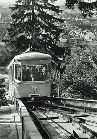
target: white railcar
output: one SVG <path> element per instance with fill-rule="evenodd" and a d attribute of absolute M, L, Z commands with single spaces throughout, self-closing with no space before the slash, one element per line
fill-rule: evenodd
<path fill-rule="evenodd" d="M 33 96 L 31 97 L 38 96 L 50 96 L 51 88 L 51 77 L 50 70 L 51 60 L 51 56 L 47 54 L 36 52 L 27 52 L 29 53 L 24 53 L 20 55 L 15 56 L 8 66 L 9 76 L 9 90 L 10 94 L 12 97 L 12 99 L 26 97 L 28 97 Z"/>

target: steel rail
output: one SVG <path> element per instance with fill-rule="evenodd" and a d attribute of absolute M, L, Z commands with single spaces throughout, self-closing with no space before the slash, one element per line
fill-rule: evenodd
<path fill-rule="evenodd" d="M 35 121 L 33 122 L 37 123 L 35 124 L 37 127 L 40 133 L 44 139 L 45 139 L 46 136 L 46 139 L 53 139 L 49 133 L 48 132 L 40 121 L 38 117 L 31 111 L 33 110 L 27 107 L 28 112 L 29 112 L 32 119 L 33 120 L 33 117 Z M 40 126 L 41 130 L 40 132 L 39 128 Z M 42 132 L 43 132 L 43 133 L 42 134 Z"/>
<path fill-rule="evenodd" d="M 95 136 L 97 136 L 97 133 L 94 132 L 94 131 L 91 130 L 92 130 L 86 127 L 86 129 L 85 126 L 81 124 L 81 123 L 79 124 L 83 128 L 83 130 L 85 129 L 85 130 L 87 130 L 88 132 L 91 132 L 91 134 L 95 134 Z M 61 125 L 56 122 L 52 119 L 53 122 L 60 126 L 62 129 L 65 130 L 67 133 L 71 134 L 73 136 L 74 135 L 69 132 L 68 130 L 64 129 Z M 78 117 L 72 117 L 72 121 L 74 121 L 75 123 L 78 123 L 78 120 L 75 120 L 75 119 L 81 119 L 79 117 L 81 117 L 81 116 L 78 116 Z M 71 118 L 67 114 L 64 114 L 66 117 Z M 44 113 L 45 116 L 47 116 L 47 119 L 52 120 Z M 73 137 L 74 139 L 76 139 L 76 137 L 75 138 Z M 57 112 L 60 113 L 60 112 Z M 62 111 L 61 111 L 62 112 Z M 64 111 L 63 112 L 64 112 Z M 62 113 L 61 113 L 62 114 Z M 74 118 L 74 119 L 73 118 Z M 86 120 L 87 121 L 87 120 Z M 59 122 L 60 123 L 60 122 Z M 77 139 L 78 139 L 78 138 Z"/>
<path fill-rule="evenodd" d="M 74 135 L 72 134 L 61 126 L 61 125 L 54 121 L 53 119 L 49 118 L 49 116 L 48 116 L 45 114 L 44 114 L 47 118 L 48 120 L 52 120 L 52 122 L 56 124 L 64 130 L 69 134 L 72 136 Z M 68 138 L 69 139 L 70 137 L 69 135 L 69 138 L 67 134 L 65 134 Z M 59 128 L 57 127 L 56 127 L 57 129 Z M 76 139 L 75 137 L 74 139 Z"/>
<path fill-rule="evenodd" d="M 86 126 L 82 123 L 79 122 L 79 124 L 83 129 L 84 131 L 84 128 L 87 132 L 91 132 L 91 134 L 96 136 L 97 138 L 97 132 L 94 131 Z M 81 118 L 81 115 L 79 116 L 72 117 L 71 115 L 71 118 L 73 122 L 78 123 L 78 119 L 80 122 L 80 118 L 81 120 L 83 116 Z M 88 122 L 95 123 L 94 121 L 90 122 L 92 121 L 84 119 L 84 122 Z M 70 118 L 70 115 L 66 114 L 63 114 L 64 115 L 69 118 Z M 58 110 L 60 114 L 60 110 L 57 109 L 57 112 Z M 90 125 L 91 127 L 91 125 L 86 123 L 86 125 Z M 90 116 L 90 115 L 91 114 L 87 115 Z M 62 110 L 61 113 L 62 114 Z M 86 114 L 85 116 L 87 116 Z M 63 110 L 63 112 L 64 112 L 64 111 Z M 96 113 L 96 115 L 97 115 L 97 114 Z"/>
<path fill-rule="evenodd" d="M 52 119 L 50 118 L 48 117 L 50 116 L 47 116 L 44 112 L 44 114 L 48 119 L 48 120 L 52 120 L 52 122 L 56 124 L 64 130 L 71 135 L 72 135 L 70 132 L 65 129 L 60 125 Z"/>
<path fill-rule="evenodd" d="M 50 134 L 42 123 L 39 119 L 32 111 L 32 109 L 31 109 L 27 106 L 26 107 L 28 111 L 29 111 L 31 116 L 33 115 L 34 117 L 38 122 L 38 123 L 44 131 L 44 132 L 46 135 L 46 139 L 53 139 Z M 65 136 L 66 135 L 68 139 L 70 139 L 70 136 L 72 136 L 73 137 L 73 133 L 72 135 L 70 132 L 63 128 L 63 127 L 53 120 L 51 121 L 56 124 L 62 129 L 68 133 L 70 135 L 69 137 L 65 132 Z M 39 108 L 34 107 L 37 111 L 38 115 L 39 113 L 39 109 L 41 108 L 37 109 Z M 47 117 L 47 115 L 43 113 L 47 118 L 49 120 L 51 120 L 51 117 L 50 119 L 48 115 Z M 73 138 L 73 139 L 77 139 L 75 138 Z M 57 128 L 59 131 L 58 127 Z M 25 103 L 27 104 L 27 102 Z M 47 111 L 46 109 L 45 111 Z M 41 113 L 42 113 L 42 112 L 41 111 Z M 44 137 L 44 139 L 45 139 L 45 138 Z"/>
<path fill-rule="evenodd" d="M 38 102 L 40 99 L 41 98 L 41 100 L 42 100 L 47 103 L 47 102 L 51 102 L 47 104 L 43 104 L 46 105 L 45 107 L 46 108 L 42 110 L 45 110 L 46 113 L 47 109 L 46 111 L 47 105 L 49 108 L 54 109 L 59 108 L 60 111 L 60 109 L 63 110 L 68 110 L 66 111 L 70 110 L 71 111 L 75 108 L 69 108 L 71 107 L 68 108 L 64 106 L 60 105 L 55 102 L 59 102 L 58 101 L 60 102 L 65 100 L 63 98 L 59 98 L 47 97 L 40 97 L 40 98 L 37 98 Z M 77 139 L 79 138 L 74 137 L 76 138 L 74 138 L 73 134 L 69 133 L 70 132 L 65 129 L 64 128 L 64 127 L 60 126 L 62 125 L 59 125 L 61 129 L 65 130 L 65 131 L 73 137 L 73 139 Z M 42 124 L 37 117 L 36 120 L 37 118 L 39 123 L 40 122 L 41 123 L 41 127 L 44 128 L 45 131 L 49 136 L 49 139 L 51 139 L 51 135 L 50 137 L 49 132 L 47 133 L 47 131 L 44 126 L 43 124 L 42 126 Z M 76 117 L 73 117 L 71 118 L 73 122 L 79 123 L 77 122 L 79 121 L 77 121 L 72 118 L 79 119 L 79 117 L 82 117 L 80 116 Z M 87 131 L 89 132 L 90 130 L 91 134 L 95 133 L 90 129 L 86 128 Z M 93 101 L 89 101 L 89 104 L 92 103 L 90 104 L 95 103 L 96 105 L 97 102 Z M 44 108 L 39 106 L 36 108 L 35 106 L 35 109 L 39 110 L 37 109 L 41 109 Z M 72 100 L 75 101 L 83 102 L 83 100 Z M 58 125 L 59 124 L 52 119 L 52 122 L 53 122 Z M 34 104 L 31 99 L 30 98 L 30 103 L 31 105 L 31 101 L 33 105 Z M 51 120 L 49 117 L 50 116 L 44 115 L 47 116 L 47 119 Z M 68 115 L 64 114 L 65 116 L 70 118 Z M 86 113 L 87 113 L 89 114 L 87 115 L 92 115 L 87 112 L 83 111 Z M 84 102 L 88 103 L 88 99 L 87 102 L 85 99 Z M 65 135 L 69 138 L 67 135 L 67 134 L 64 133 L 64 135 Z M 25 104 L 28 102 L 26 101 L 25 100 L 26 103 Z M 30 110 L 32 111 L 31 108 Z M 80 109 L 76 110 L 77 111 Z M 80 126 L 83 127 L 85 126 Z M 85 129 L 85 128 L 81 128 L 84 129 Z M 81 125 L 80 123 L 79 125 Z"/>

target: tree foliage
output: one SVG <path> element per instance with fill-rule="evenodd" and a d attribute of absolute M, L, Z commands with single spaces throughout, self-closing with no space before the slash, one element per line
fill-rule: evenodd
<path fill-rule="evenodd" d="M 91 17 L 97 9 L 97 1 L 96 0 L 92 2 L 92 0 L 88 0 L 90 1 L 86 0 L 88 1 L 82 0 L 78 1 L 80 0 L 66 0 L 66 4 L 65 5 L 70 9 L 74 9 L 74 6 L 77 5 L 78 9 L 81 11 L 83 16 L 85 17 L 90 16 Z"/>
<path fill-rule="evenodd" d="M 0 42 L 0 66 L 2 67 L 3 66 L 7 66 L 7 65 L 10 61 L 10 60 L 13 56 L 13 51 L 14 51 L 12 47 L 11 46 L 7 44 L 8 45 L 4 44 L 6 43 Z"/>
<path fill-rule="evenodd" d="M 91 47 L 88 41 L 90 38 L 86 40 L 87 36 L 91 35 L 90 31 L 91 32 L 95 34 L 96 30 L 96 26 L 94 27 L 92 23 L 88 22 L 88 23 L 83 21 L 86 21 L 81 17 L 76 19 L 77 18 L 71 15 L 74 18 L 69 18 L 69 16 L 67 16 L 66 25 L 64 22 L 64 32 L 60 23 L 64 20 L 59 18 L 58 18 L 57 14 L 61 11 L 60 10 L 58 6 L 55 6 L 47 1 L 43 0 L 18 0 L 14 6 L 15 7 L 11 7 L 13 13 L 12 16 L 12 21 L 9 28 L 10 42 L 14 44 L 16 48 L 20 52 L 27 49 L 29 46 L 33 52 L 38 50 L 44 52 L 50 52 L 51 55 L 54 56 L 54 59 L 57 60 L 57 56 L 66 54 L 64 58 L 64 64 L 66 67 L 63 72 L 62 79 L 62 94 L 66 96 L 67 92 L 73 94 L 75 94 L 75 97 L 80 98 L 78 97 L 85 98 L 90 98 L 94 99 L 96 98 L 97 88 L 96 86 L 97 82 L 97 66 L 95 65 L 97 62 L 96 46 L 92 45 Z M 85 1 L 71 0 L 66 0 L 66 6 L 69 8 L 73 9 L 75 5 L 77 5 L 79 10 L 82 12 L 83 17 L 87 17 L 87 16 L 91 17 L 96 9 L 97 5 L 97 2 L 89 3 L 83 2 Z M 61 32 L 65 35 L 62 36 L 67 36 L 67 41 L 64 46 L 65 46 L 64 50 L 63 52 L 63 47 L 59 49 L 57 45 L 58 45 L 59 36 Z M 57 79 L 57 85 L 58 83 L 58 77 Z M 74 38 L 74 41 L 71 39 Z M 66 20 L 66 15 L 65 18 Z"/>
<path fill-rule="evenodd" d="M 96 66 L 97 58 L 97 48 L 92 45 L 88 45 L 90 44 L 88 43 L 89 44 L 84 47 L 80 47 L 80 45 L 74 45 L 72 46 L 71 55 L 67 64 L 66 63 L 66 67 L 62 80 L 62 91 L 65 97 L 70 97 L 79 98 L 92 99 L 96 99 L 97 91 L 97 64 Z"/>
<path fill-rule="evenodd" d="M 1 77 L 0 80 L 0 96 L 1 106 L 6 106 L 7 105 L 7 101 L 5 95 L 6 91 L 5 86 L 6 86 L 5 81 L 5 79 Z"/>
<path fill-rule="evenodd" d="M 18 0 L 14 6 L 15 7 L 11 7 L 12 13 L 12 21 L 10 25 L 10 28 L 8 29 L 11 40 L 10 41 L 12 44 L 13 42 L 15 46 L 16 44 L 17 49 L 24 49 L 24 50 L 30 47 L 32 51 L 36 51 L 38 50 L 44 52 L 50 51 L 53 54 L 57 54 L 59 51 L 57 44 L 57 42 L 59 38 L 59 36 L 62 31 L 63 30 L 59 27 L 59 23 L 64 21 L 58 17 L 58 15 L 61 11 L 58 6 L 54 6 L 53 3 L 51 3 L 47 2 L 49 1 L 39 0 Z M 54 0 L 52 0 L 52 2 L 56 1 Z"/>

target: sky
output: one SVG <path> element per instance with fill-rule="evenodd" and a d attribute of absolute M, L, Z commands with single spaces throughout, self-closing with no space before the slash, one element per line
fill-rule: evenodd
<path fill-rule="evenodd" d="M 63 5 L 65 2 L 65 0 L 59 0 L 54 3 L 57 5 Z"/>
<path fill-rule="evenodd" d="M 7 5 L 11 4 L 14 4 L 16 0 L 0 0 L 0 4 L 9 4 Z"/>

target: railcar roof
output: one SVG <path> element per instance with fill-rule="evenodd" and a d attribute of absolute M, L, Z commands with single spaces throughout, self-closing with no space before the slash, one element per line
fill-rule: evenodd
<path fill-rule="evenodd" d="M 51 59 L 51 56 L 47 54 L 36 52 L 30 52 L 28 53 L 24 53 L 20 55 L 15 56 L 15 58 L 14 59 L 18 61 L 27 61 L 31 60 L 32 61 L 43 60 L 47 60 Z"/>
<path fill-rule="evenodd" d="M 27 61 L 33 61 L 46 60 L 51 60 L 51 56 L 50 55 L 38 52 L 27 52 L 29 53 L 25 53 L 15 56 L 10 63 L 7 68 L 8 70 L 12 64 L 12 62 L 13 64 L 15 60 L 15 62 L 18 61 L 16 62 Z"/>

